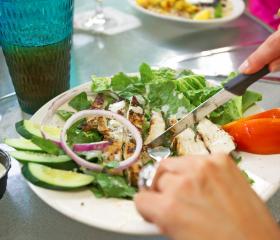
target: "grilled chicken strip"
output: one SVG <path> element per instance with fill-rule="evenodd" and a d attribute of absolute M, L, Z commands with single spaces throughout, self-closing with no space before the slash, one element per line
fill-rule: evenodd
<path fill-rule="evenodd" d="M 126 137 L 125 129 L 124 128 L 122 124 L 117 121 L 113 119 L 111 119 L 107 121 L 107 129 L 105 134 L 103 131 L 104 137 L 104 138 L 110 141 L 112 141 L 112 144 L 106 148 L 106 150 L 103 154 L 106 160 L 109 161 L 121 161 L 123 158 L 123 145 L 125 141 Z M 126 110 L 126 105 L 125 101 L 120 101 L 109 105 L 109 110 L 116 113 L 120 114 L 124 114 Z"/>
<path fill-rule="evenodd" d="M 139 131 L 142 132 L 144 121 L 144 111 L 140 104 L 136 98 L 137 97 L 132 97 L 127 114 L 127 117 L 130 122 L 135 126 L 136 126 Z M 150 159 L 145 151 L 142 150 L 142 151 L 137 162 L 134 164 L 126 171 L 128 180 L 131 185 L 136 186 L 137 186 L 138 179 L 139 173 L 144 163 L 148 161 Z M 127 139 L 127 140 L 124 146 L 124 159 L 128 158 L 132 155 L 135 150 L 135 140 L 129 135 L 128 134 Z"/>
<path fill-rule="evenodd" d="M 200 138 L 200 136 L 195 133 L 191 128 L 187 128 L 177 136 L 175 137 L 173 145 L 175 147 L 176 151 L 179 156 L 189 155 L 200 154 L 209 154 L 209 153 L 204 143 Z"/>
<path fill-rule="evenodd" d="M 160 134 L 164 132 L 166 127 L 165 122 L 161 113 L 162 112 L 157 112 L 153 111 L 152 114 L 150 128 L 148 136 L 145 141 L 144 144 L 146 144 L 150 142 L 160 135 Z"/>
<path fill-rule="evenodd" d="M 105 101 L 104 95 L 102 93 L 98 93 L 91 105 L 91 109 L 103 109 Z"/>
<path fill-rule="evenodd" d="M 202 136 L 204 143 L 211 153 L 224 153 L 228 154 L 232 151 L 235 150 L 236 147 L 231 136 L 219 127 L 213 123 L 209 120 L 205 118 L 198 123 L 197 128 L 198 133 Z"/>

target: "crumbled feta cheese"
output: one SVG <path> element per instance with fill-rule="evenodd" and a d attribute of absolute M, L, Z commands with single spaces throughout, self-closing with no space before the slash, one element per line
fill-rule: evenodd
<path fill-rule="evenodd" d="M 133 107 L 135 106 L 131 106 L 130 109 L 131 110 L 135 113 L 142 114 L 143 114 L 143 109 L 139 106 Z"/>
<path fill-rule="evenodd" d="M 188 110 L 184 107 L 179 107 L 177 112 L 176 115 L 176 119 L 180 119 L 184 117 L 188 112 Z"/>
<path fill-rule="evenodd" d="M 170 108 L 169 105 L 164 105 L 161 107 L 161 111 L 166 114 Z"/>
<path fill-rule="evenodd" d="M 109 105 L 109 111 L 115 112 L 116 113 L 121 110 L 125 108 L 125 101 L 119 101 L 121 102 L 117 102 Z"/>

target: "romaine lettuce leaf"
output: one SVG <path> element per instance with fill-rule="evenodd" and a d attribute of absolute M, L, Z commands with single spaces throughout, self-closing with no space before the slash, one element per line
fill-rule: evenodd
<path fill-rule="evenodd" d="M 249 108 L 257 102 L 262 100 L 262 96 L 261 94 L 257 92 L 251 91 L 247 90 L 249 91 L 246 91 L 242 98 L 242 109 L 243 113 Z"/>
<path fill-rule="evenodd" d="M 88 131 L 84 131 L 83 128 L 82 128 L 85 123 L 85 120 L 83 119 L 73 124 L 67 131 L 67 142 L 71 145 L 75 143 L 88 143 L 97 142 L 102 140 L 102 137 L 100 133 L 96 130 Z"/>
<path fill-rule="evenodd" d="M 186 75 L 188 76 L 180 77 L 180 78 L 176 80 L 177 88 L 180 91 L 184 93 L 185 93 L 190 90 L 197 90 L 206 88 L 206 81 L 204 77 L 199 75 Z"/>
<path fill-rule="evenodd" d="M 57 110 L 56 114 L 63 120 L 66 121 L 75 113 L 73 112 L 72 112 L 64 110 Z"/>
<path fill-rule="evenodd" d="M 129 85 L 134 84 L 138 82 L 140 82 L 139 81 L 138 77 L 132 77 L 128 76 L 125 74 L 121 72 L 113 76 L 113 78 L 111 80 L 111 87 L 113 91 L 122 91 L 126 89 Z"/>
<path fill-rule="evenodd" d="M 134 195 L 136 192 L 135 188 L 129 186 L 125 179 L 121 176 L 115 176 L 104 173 L 93 173 L 91 174 L 95 177 L 93 182 L 94 186 L 92 189 L 93 194 L 94 193 L 96 197 L 119 198 L 123 198 L 132 199 Z"/>
<path fill-rule="evenodd" d="M 190 103 L 190 101 L 181 93 L 176 90 L 176 85 L 174 81 L 164 81 L 166 82 L 150 84 L 148 96 L 149 102 L 151 109 L 156 110 L 156 109 L 161 111 L 163 106 L 167 106 L 166 114 L 168 115 L 176 113 L 180 107 L 184 107 L 187 111 L 189 111 L 194 108 L 193 107 Z"/>
<path fill-rule="evenodd" d="M 222 87 L 206 87 L 208 88 L 204 88 L 196 90 L 192 90 L 185 92 L 185 96 L 190 100 L 191 104 L 192 104 L 197 107 L 198 106 L 202 103 L 206 101 L 209 98 L 218 92 L 221 88 Z"/>
<path fill-rule="evenodd" d="M 99 93 L 110 89 L 111 87 L 111 78 L 107 77 L 100 77 L 92 76 L 92 91 L 96 93 Z"/>
<path fill-rule="evenodd" d="M 91 105 L 91 103 L 88 99 L 86 92 L 83 92 L 79 94 L 72 99 L 68 104 L 70 106 L 76 110 L 79 111 L 89 109 Z"/>
<path fill-rule="evenodd" d="M 220 125 L 224 125 L 225 124 L 241 118 L 243 116 L 242 107 L 242 97 L 238 97 L 240 96 L 234 98 L 222 106 L 218 108 L 213 112 L 210 115 L 210 120 L 215 123 Z"/>
<path fill-rule="evenodd" d="M 144 63 L 142 63 L 139 69 L 140 74 L 141 78 L 141 81 L 144 83 L 149 83 L 153 81 L 154 76 L 153 72 L 151 68 L 148 64 Z"/>
<path fill-rule="evenodd" d="M 177 73 L 174 69 L 168 68 L 159 68 L 161 69 L 153 70 L 152 69 L 153 75 L 153 81 L 151 82 L 155 83 L 167 81 L 174 80 L 176 79 Z"/>

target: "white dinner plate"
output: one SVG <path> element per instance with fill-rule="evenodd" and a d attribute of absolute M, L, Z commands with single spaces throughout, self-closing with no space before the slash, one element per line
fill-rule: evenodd
<path fill-rule="evenodd" d="M 136 0 L 128 0 L 132 7 L 133 7 L 144 14 L 163 19 L 173 21 L 184 23 L 189 26 L 192 27 L 212 27 L 227 23 L 237 18 L 244 12 L 245 8 L 245 3 L 241 0 L 228 0 L 232 2 L 232 8 L 233 6 L 232 13 L 227 16 L 221 18 L 206 20 L 195 20 L 189 19 L 182 17 L 163 14 L 157 13 L 139 6 L 136 2 Z"/>
<path fill-rule="evenodd" d="M 133 201 L 117 199 L 98 199 L 88 190 L 68 192 L 49 190 L 38 187 L 30 183 L 28 183 L 31 188 L 37 195 L 40 198 L 50 206 L 65 215 L 73 219 L 86 224 L 92 226 L 106 230 L 122 233 L 140 235 L 149 235 L 158 234 L 158 230 L 155 226 L 144 221 L 140 215 L 136 211 Z M 245 169 L 255 181 L 253 187 L 262 199 L 266 200 L 273 195 L 279 186 L 280 178 L 280 155 L 256 155 L 245 153 L 241 153 L 242 157 L 241 168 Z M 54 100 L 52 100 L 42 107 L 31 119 L 39 124 L 47 109 Z M 75 88 L 80 91 L 89 90 L 91 83 L 87 83 Z M 256 106 L 250 109 L 250 113 L 256 113 L 262 109 Z M 55 120 L 50 124 L 59 125 L 59 123 Z M 73 91 L 73 89 L 68 91 Z"/>

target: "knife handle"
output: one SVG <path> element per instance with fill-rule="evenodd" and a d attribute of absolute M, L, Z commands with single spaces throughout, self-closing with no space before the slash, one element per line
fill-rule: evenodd
<path fill-rule="evenodd" d="M 225 84 L 224 87 L 226 90 L 234 94 L 239 96 L 243 95 L 249 86 L 260 79 L 264 76 L 268 74 L 270 72 L 269 70 L 269 66 L 267 65 L 257 72 L 253 74 L 240 74 Z"/>

